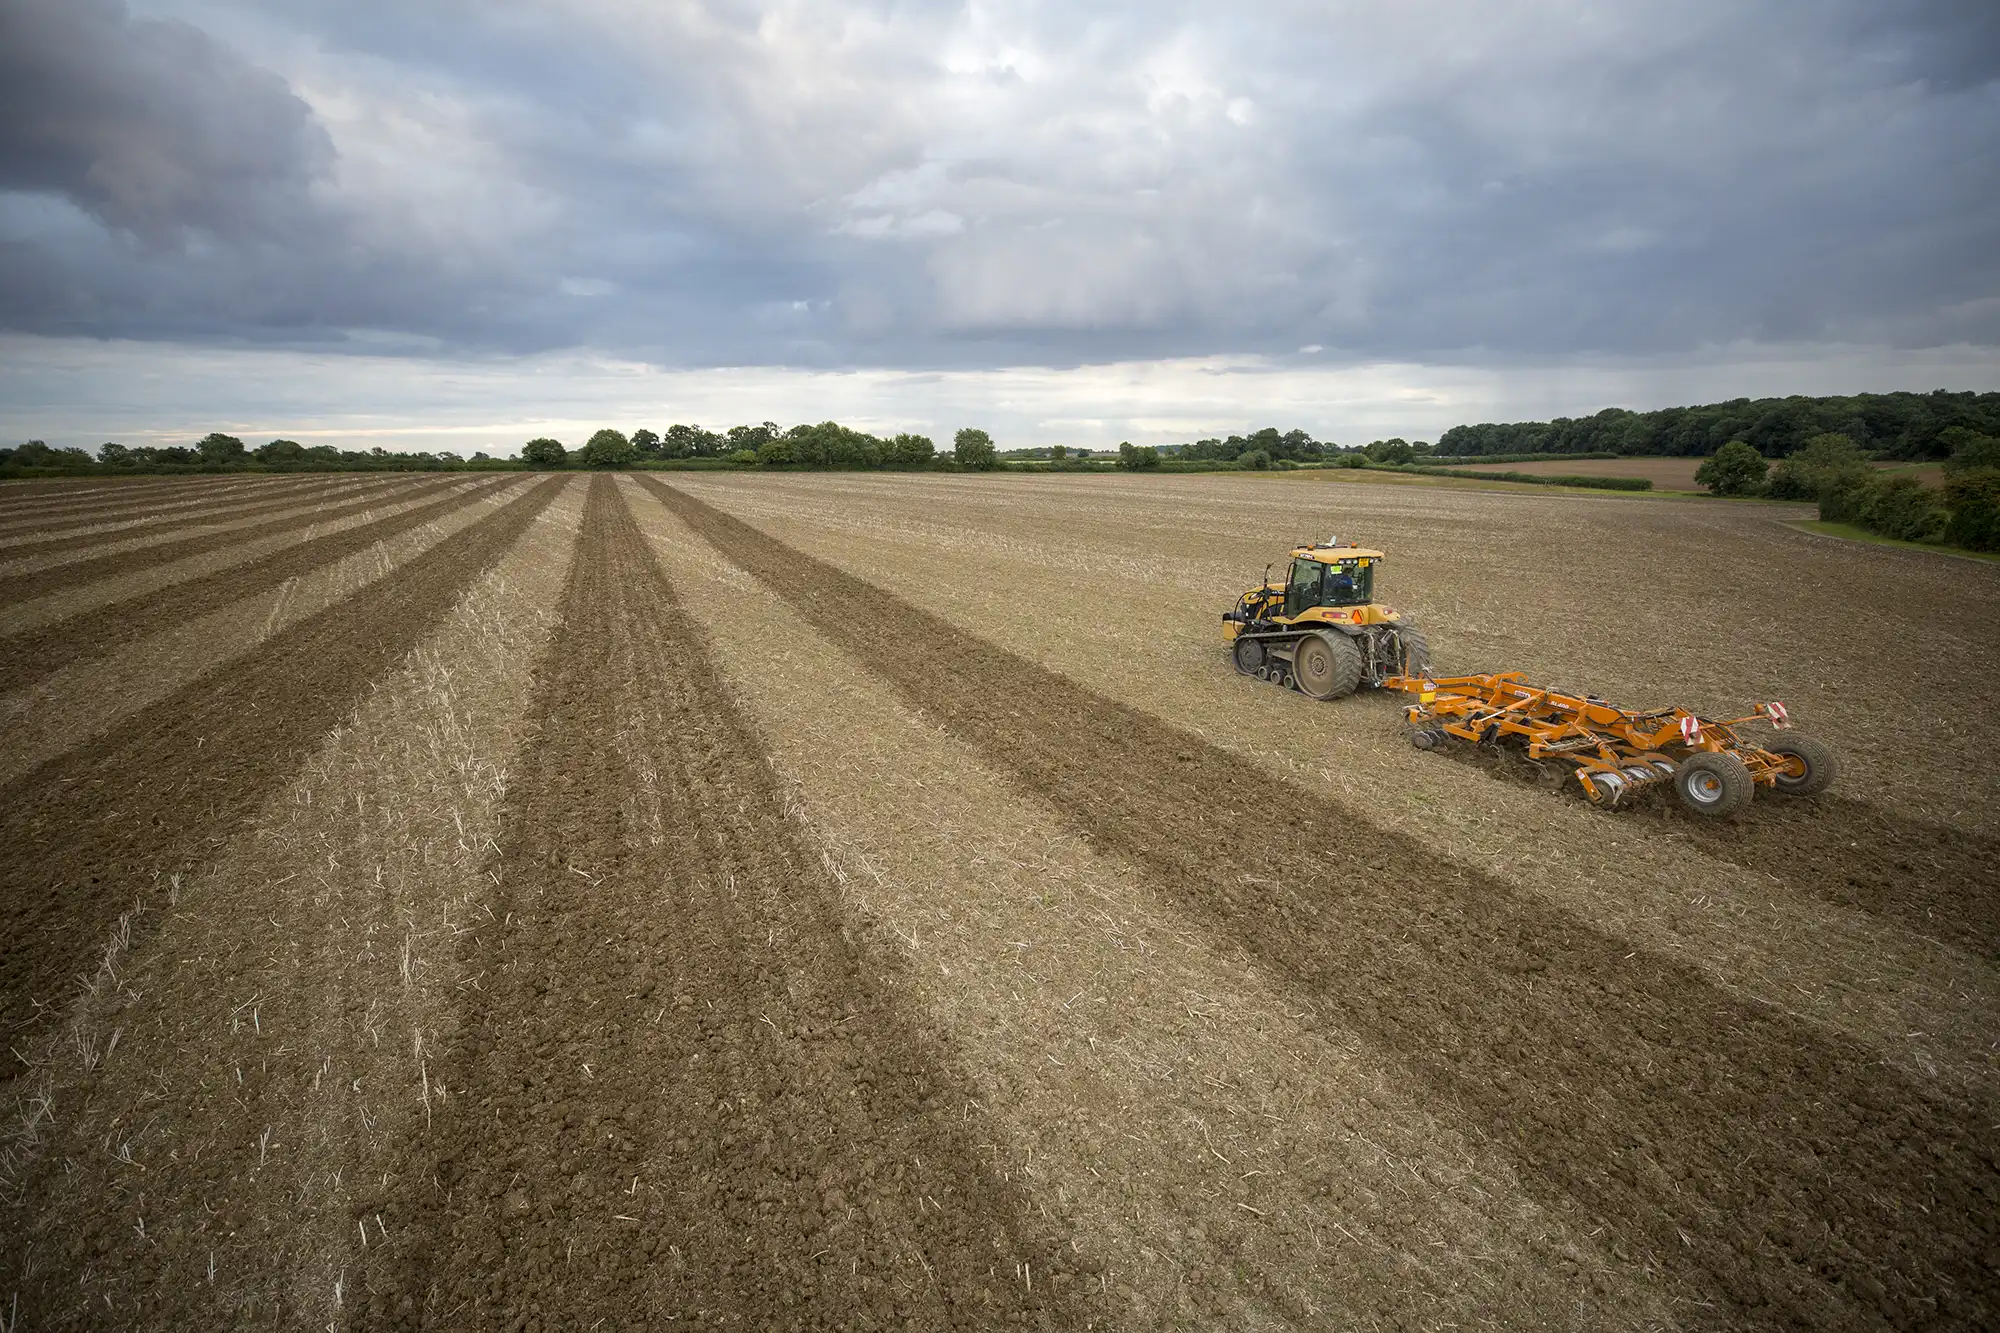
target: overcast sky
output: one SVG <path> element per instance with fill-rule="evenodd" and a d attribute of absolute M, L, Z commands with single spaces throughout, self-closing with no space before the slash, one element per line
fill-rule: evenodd
<path fill-rule="evenodd" d="M 835 418 L 883 430 L 985 424 L 1005 443 L 1165 442 L 1274 423 L 1349 442 L 1473 421 L 1771 393 L 2000 387 L 2000 4 L 1990 0 L 1377 1 L 1373 3 L 644 3 L 640 0 L 0 0 L 0 432 L 66 443 L 172 440 L 211 429 L 409 446 L 508 448 L 546 429 Z"/>

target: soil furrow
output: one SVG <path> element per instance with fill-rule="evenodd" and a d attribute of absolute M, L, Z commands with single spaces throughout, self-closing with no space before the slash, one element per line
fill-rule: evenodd
<path fill-rule="evenodd" d="M 11 576 L 0 576 L 0 605 L 6 605 L 269 536 L 280 535 L 430 495 L 457 484 L 457 478 L 441 481 L 427 481 L 385 491 L 377 490 L 355 500 L 302 513 L 294 512 L 259 523 L 191 536 Z M 265 506 L 254 506 L 249 514 L 272 507 L 296 510 L 304 496 Z M 221 515 L 222 521 L 231 521 L 248 515 L 242 512 Z"/>
<path fill-rule="evenodd" d="M 502 818 L 489 922 L 463 938 L 466 974 L 478 979 L 454 1056 L 442 1072 L 449 1107 L 379 1208 L 388 1242 L 368 1252 L 353 1327 L 653 1326 L 663 1321 L 747 1328 L 1087 1327 L 1082 1271 L 1051 1227 L 1031 1217 L 1019 1192 L 983 1167 L 968 1099 L 934 1040 L 907 1020 L 883 958 L 855 938 L 834 883 L 788 819 L 778 783 L 610 478 L 594 482 L 555 640 L 537 680 L 532 721 Z"/>
<path fill-rule="evenodd" d="M 155 495 L 177 490 L 190 492 L 253 484 L 248 478 L 229 479 L 215 476 L 171 479 L 65 483 L 45 481 L 24 484 L 10 483 L 0 487 L 0 515 L 10 517 L 14 514 L 113 498 Z"/>
<path fill-rule="evenodd" d="M 1639 949 L 1264 772 L 1205 742 L 1001 650 L 649 477 L 643 483 L 736 563 L 768 582 L 810 623 L 894 683 L 909 701 L 1070 817 L 1093 842 L 1145 866 L 1161 891 L 1247 949 L 1310 1005 L 1394 1055 L 1514 1158 L 1523 1179 L 1553 1207 L 1577 1206 L 1629 1247 L 1717 1302 L 1715 1313 L 1689 1312 L 1695 1322 L 1806 1328 L 1991 1324 L 2000 1313 L 1992 1264 L 2000 1190 L 1990 1116 L 1926 1093 L 1860 1047 L 1788 1015 L 1726 993 L 1693 968 Z"/>
<path fill-rule="evenodd" d="M 285 508 L 296 508 L 327 496 L 355 494 L 390 489 L 395 483 L 368 482 L 352 485 L 336 483 L 323 487 L 297 490 L 279 497 L 242 497 L 176 511 L 140 510 L 129 516 L 95 520 L 83 531 L 62 535 L 61 531 L 47 536 L 33 529 L 0 544 L 0 560 L 10 561 L 39 558 L 75 550 L 163 535 L 202 525 L 227 523 Z M 113 522 L 120 526 L 107 528 Z"/>
<path fill-rule="evenodd" d="M 123 643 L 271 587 L 421 525 L 456 507 L 474 503 L 514 481 L 509 478 L 451 494 L 391 515 L 282 548 L 244 564 L 230 566 L 184 582 L 174 583 L 18 634 L 0 638 L 0 676 L 12 690 L 25 687 L 62 668 L 115 652 Z"/>
<path fill-rule="evenodd" d="M 231 486 L 196 489 L 190 488 L 177 492 L 90 502 L 43 509 L 24 514 L 17 511 L 6 515 L 0 522 L 0 537 L 10 537 L 39 531 L 62 532 L 156 512 L 175 512 L 208 504 L 223 498 L 239 500 L 264 492 L 272 493 L 282 489 L 295 492 L 307 488 L 303 485 L 261 486 L 251 483 L 240 483 Z"/>
<path fill-rule="evenodd" d="M 449 609 L 461 590 L 502 554 L 554 498 L 558 485 L 549 482 L 432 547 L 392 577 L 274 636 L 253 652 L 203 674 L 172 696 L 124 720 L 103 735 L 0 788 L 0 882 L 8 887 L 0 914 L 0 1023 L 18 1029 L 59 1009 L 66 988 L 121 914 L 158 883 L 203 860 L 320 741 L 371 681 L 418 642 Z"/>

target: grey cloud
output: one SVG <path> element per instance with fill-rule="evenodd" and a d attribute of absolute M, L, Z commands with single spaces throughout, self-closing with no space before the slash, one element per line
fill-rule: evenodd
<path fill-rule="evenodd" d="M 349 0 L 266 9 L 229 0 L 183 0 L 184 23 L 129 18 L 111 3 L 0 3 L 8 31 L 0 187 L 66 199 L 75 217 L 0 203 L 0 325 L 29 331 L 307 343 L 351 338 L 452 354 L 586 346 L 670 364 L 945 366 L 1044 364 L 1321 346 L 1345 356 L 1665 354 L 1737 340 L 1999 342 L 2000 28 L 1990 3 L 1690 0 L 1683 5 L 1291 4 L 831 4 L 660 6 L 631 0 L 410 4 Z"/>
<path fill-rule="evenodd" d="M 8 0 L 0 6 L 0 187 L 60 193 L 109 227 L 157 244 L 178 244 L 193 230 L 239 239 L 295 222 L 312 211 L 306 194 L 332 163 L 332 144 L 309 110 L 275 74 L 252 65 L 208 35 L 183 22 L 132 18 L 118 0 Z"/>

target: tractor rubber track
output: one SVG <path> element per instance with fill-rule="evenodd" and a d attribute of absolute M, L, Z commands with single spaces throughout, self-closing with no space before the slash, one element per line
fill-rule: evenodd
<path fill-rule="evenodd" d="M 508 478 L 444 496 L 408 510 L 276 550 L 254 560 L 108 604 L 0 640 L 0 677 L 11 690 L 25 688 L 68 666 L 108 655 L 135 639 L 256 594 L 433 521 L 447 512 L 479 501 L 518 479 Z M 309 515 L 290 521 L 300 531 L 322 520 L 321 516 Z"/>
<path fill-rule="evenodd" d="M 1607 935 L 1559 908 L 1476 872 L 1154 717 L 1103 698 L 649 477 L 640 482 L 734 563 L 768 583 L 805 621 L 897 687 L 910 704 L 1069 819 L 1098 847 L 1136 862 L 1160 894 L 1248 951 L 1309 1010 L 1362 1037 L 1463 1112 L 1469 1124 L 1509 1156 L 1530 1192 L 1664 1273 L 1695 1301 L 1684 1308 L 1691 1324 L 1741 1328 L 1993 1327 L 2000 1319 L 2000 1179 L 1992 1114 L 1925 1087 L 1840 1035 L 1723 990 L 1696 969 Z"/>
<path fill-rule="evenodd" d="M 143 510 L 129 517 L 94 519 L 87 531 L 43 536 L 29 533 L 0 545 L 0 560 L 35 558 L 209 525 L 227 523 L 285 508 L 295 508 L 329 496 L 358 495 L 366 491 L 386 489 L 394 483 L 368 482 L 351 487 L 335 483 L 305 491 L 295 491 L 284 497 L 241 497 L 179 510 L 161 511 Z M 101 524 L 115 522 L 125 525 L 107 531 Z"/>
<path fill-rule="evenodd" d="M 451 481 L 430 481 L 388 490 L 375 489 L 360 498 L 254 524 L 180 538 L 143 547 L 70 562 L 14 576 L 0 576 L 0 607 L 266 537 L 283 534 L 427 496 L 455 484 Z M 310 503 L 313 497 L 305 496 L 249 507 L 249 514 L 273 508 L 296 510 L 301 503 Z M 240 512 L 204 517 L 202 522 L 233 522 L 246 515 Z"/>
<path fill-rule="evenodd" d="M 490 871 L 496 887 L 487 922 L 461 938 L 467 999 L 453 1057 L 430 1076 L 449 1085 L 448 1108 L 384 1198 L 357 1204 L 357 1214 L 381 1212 L 384 1241 L 360 1255 L 352 1328 L 541 1327 L 920 1328 L 1087 1328 L 1083 1272 L 1061 1237 L 983 1163 L 942 1046 L 903 1014 L 891 964 L 856 940 L 832 879 L 791 818 L 756 731 L 732 699 L 610 477 L 594 479 L 558 629 L 545 657 Z"/>
<path fill-rule="evenodd" d="M 202 865 L 309 755 L 373 680 L 407 654 L 451 608 L 466 587 L 505 552 L 552 501 L 560 487 L 552 481 L 532 489 L 334 606 L 285 629 L 245 655 L 207 672 L 170 697 L 120 721 L 107 733 L 0 788 L 0 978 L 0 1022 L 9 1032 L 34 1023 L 60 1007 L 117 919 L 165 877 Z"/>

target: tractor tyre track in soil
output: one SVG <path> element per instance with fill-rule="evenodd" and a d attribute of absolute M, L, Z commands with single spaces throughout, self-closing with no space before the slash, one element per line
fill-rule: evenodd
<path fill-rule="evenodd" d="M 539 673 L 518 775 L 505 796 L 490 920 L 462 938 L 466 976 L 477 978 L 444 1081 L 448 1108 L 387 1197 L 365 1205 L 388 1225 L 360 1271 L 352 1327 L 640 1327 L 663 1320 L 752 1328 L 1087 1327 L 1086 1274 L 1053 1226 L 1033 1217 L 1021 1192 L 982 1167 L 966 1089 L 949 1072 L 942 1046 L 904 1015 L 888 958 L 859 942 L 843 914 L 839 888 L 798 832 L 756 732 L 721 683 L 706 649 L 610 477 L 594 480 L 558 630 Z"/>
<path fill-rule="evenodd" d="M 16 575 L 0 577 L 0 607 L 266 537 L 283 534 L 431 495 L 454 484 L 457 478 L 445 481 L 431 480 L 397 488 L 375 489 L 358 498 L 245 526 L 191 536 L 71 562 Z M 297 497 L 218 516 L 204 516 L 203 522 L 232 522 L 268 508 L 297 509 L 301 503 L 310 503 L 311 497 Z M 43 550 L 31 550 L 28 554 L 41 555 Z M 117 539 L 135 534 L 119 533 Z"/>
<path fill-rule="evenodd" d="M 0 562 L 33 559 L 230 523 L 279 510 L 390 489 L 395 482 L 367 482 L 356 484 L 330 483 L 324 487 L 296 490 L 279 497 L 240 497 L 236 500 L 175 511 L 140 511 L 130 516 L 94 521 L 87 530 L 64 536 L 54 528 L 48 536 L 33 526 L 0 544 Z M 107 528 L 113 522 L 121 526 Z"/>
<path fill-rule="evenodd" d="M 1523 1180 L 1553 1208 L 1576 1207 L 1711 1307 L 1689 1307 L 1690 1321 L 1740 1327 L 1992 1326 L 2000 1307 L 1992 1256 L 2000 1228 L 2000 1182 L 1990 1115 L 1927 1091 L 1859 1046 L 1796 1018 L 1725 992 L 1693 967 L 1648 953 L 1256 768 L 1238 757 L 998 648 L 651 477 L 640 481 L 684 520 L 947 730 L 1071 818 L 1095 844 L 1143 866 L 1160 893 L 1256 957 L 1308 1007 L 1394 1056 L 1514 1159 Z"/>
<path fill-rule="evenodd" d="M 11 690 L 28 686 L 63 668 L 110 654 L 133 639 L 260 592 L 435 520 L 449 510 L 477 503 L 518 480 L 511 477 L 451 493 L 385 517 L 286 546 L 249 561 L 114 602 L 0 639 L 0 676 Z M 288 520 L 287 527 L 302 530 L 324 520 L 319 514 Z"/>
<path fill-rule="evenodd" d="M 554 499 L 560 484 L 549 481 L 527 492 L 434 546 L 387 578 L 270 638 L 253 651 L 211 670 L 160 702 L 126 718 L 101 736 L 0 787 L 0 881 L 9 887 L 0 909 L 0 1024 L 16 1030 L 60 1010 L 67 986 L 99 948 L 121 913 L 165 878 L 205 861 L 348 710 L 368 683 L 407 653 L 451 607 L 462 590 L 504 552 Z"/>

